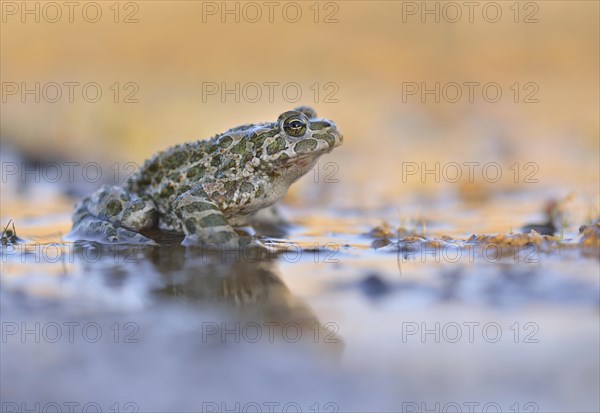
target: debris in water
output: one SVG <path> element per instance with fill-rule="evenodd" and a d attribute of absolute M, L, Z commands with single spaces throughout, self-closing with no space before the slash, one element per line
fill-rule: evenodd
<path fill-rule="evenodd" d="M 372 298 L 378 298 L 390 292 L 391 288 L 380 276 L 375 273 L 370 273 L 365 279 L 360 282 L 359 286 L 362 292 L 366 295 Z"/>
<path fill-rule="evenodd" d="M 579 228 L 579 232 L 581 236 L 580 242 L 583 247 L 588 247 L 600 249 L 600 222 L 590 225 L 584 225 Z"/>
<path fill-rule="evenodd" d="M 4 228 L 4 229 L 0 238 L 1 245 L 10 245 L 15 244 L 23 241 L 18 236 L 16 231 L 14 222 L 11 219 Z M 11 225 L 12 222 L 12 229 L 9 228 Z"/>

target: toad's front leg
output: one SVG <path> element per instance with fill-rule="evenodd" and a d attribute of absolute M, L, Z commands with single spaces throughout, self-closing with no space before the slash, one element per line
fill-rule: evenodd
<path fill-rule="evenodd" d="M 181 225 L 185 234 L 183 245 L 187 246 L 194 245 L 211 244 L 226 248 L 237 248 L 239 239 L 238 235 L 214 202 L 210 201 L 203 190 L 200 188 L 196 188 L 179 195 L 176 200 L 174 207 L 175 213 L 181 222 Z"/>

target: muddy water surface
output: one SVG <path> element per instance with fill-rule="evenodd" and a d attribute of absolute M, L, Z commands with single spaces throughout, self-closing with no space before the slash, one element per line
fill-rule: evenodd
<path fill-rule="evenodd" d="M 223 411 L 227 409 L 309 411 L 392 411 L 416 409 L 472 408 L 516 411 L 593 411 L 597 409 L 599 308 L 598 241 L 585 248 L 574 222 L 555 237 L 511 233 L 505 222 L 525 223 L 543 219 L 542 206 L 518 191 L 474 202 L 449 194 L 410 200 L 377 208 L 303 206 L 299 199 L 314 196 L 309 192 L 293 195 L 281 209 L 291 224 L 284 232 L 256 238 L 261 246 L 234 252 L 182 248 L 177 237 L 163 235 L 160 247 L 114 246 L 65 241 L 74 197 L 66 196 L 62 185 L 43 183 L 27 186 L 4 185 L 2 220 L 13 219 L 22 243 L 2 247 L 2 383 L 3 409 L 60 404 L 64 412 L 70 404 L 108 411 Z M 575 200 L 566 208 L 577 213 Z"/>

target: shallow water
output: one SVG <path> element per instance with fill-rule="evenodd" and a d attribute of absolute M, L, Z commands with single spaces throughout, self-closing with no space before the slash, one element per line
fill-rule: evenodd
<path fill-rule="evenodd" d="M 568 228 L 560 239 L 535 237 L 522 243 L 514 233 L 512 243 L 479 242 L 469 238 L 484 210 L 502 216 L 504 207 L 520 203 L 523 224 L 535 215 L 517 192 L 478 205 L 478 214 L 465 214 L 465 203 L 450 197 L 423 205 L 432 219 L 398 219 L 394 209 L 335 210 L 286 204 L 281 209 L 291 223 L 286 235 L 257 237 L 263 247 L 235 252 L 189 249 L 179 246 L 180 238 L 163 236 L 160 247 L 115 246 L 65 241 L 73 199 L 62 194 L 60 185 L 41 184 L 23 192 L 3 190 L 3 223 L 11 216 L 24 243 L 2 247 L 2 390 L 4 411 L 59 407 L 130 411 L 296 411 L 423 411 L 427 409 L 468 411 L 594 411 L 598 405 L 599 278 L 597 249 L 581 247 L 578 231 Z M 393 223 L 374 232 L 372 223 L 380 225 L 385 221 Z"/>

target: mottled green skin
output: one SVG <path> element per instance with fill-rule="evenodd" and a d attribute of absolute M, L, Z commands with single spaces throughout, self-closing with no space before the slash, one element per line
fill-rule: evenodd
<path fill-rule="evenodd" d="M 343 137 L 333 122 L 317 118 L 312 108 L 302 107 L 280 115 L 276 122 L 243 125 L 229 130 L 210 139 L 178 145 L 159 153 L 144 163 L 140 170 L 125 183 L 124 187 L 103 187 L 79 204 L 73 219 L 78 233 L 97 235 L 116 232 L 121 228 L 132 231 L 137 236 L 137 232 L 157 226 L 161 229 L 185 233 L 188 244 L 210 241 L 228 241 L 236 236 L 231 226 L 247 225 L 251 216 L 260 209 L 270 206 L 285 195 L 290 185 L 311 169 L 319 157 L 341 144 Z M 119 241 L 132 234 L 126 233 L 124 237 L 118 234 L 107 236 L 112 241 Z M 110 231 L 97 220 L 109 221 L 114 230 Z"/>

